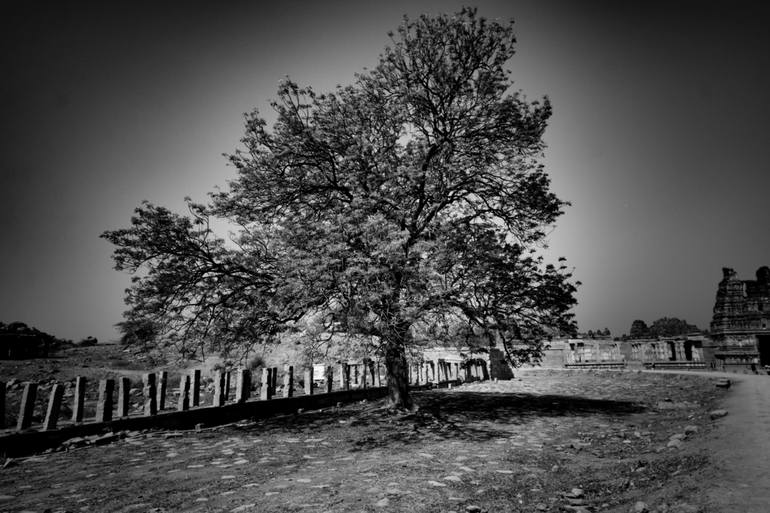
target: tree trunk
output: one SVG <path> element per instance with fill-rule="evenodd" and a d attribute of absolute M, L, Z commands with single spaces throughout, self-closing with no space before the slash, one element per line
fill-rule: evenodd
<path fill-rule="evenodd" d="M 399 341 L 387 341 L 385 349 L 385 361 L 387 376 L 387 386 L 388 392 L 387 405 L 392 408 L 399 408 L 412 409 L 413 404 L 409 390 L 409 376 L 405 348 L 404 344 Z"/>

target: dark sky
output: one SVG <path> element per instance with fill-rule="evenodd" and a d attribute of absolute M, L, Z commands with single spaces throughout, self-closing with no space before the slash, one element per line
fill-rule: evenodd
<path fill-rule="evenodd" d="M 47 4 L 7 1 L 0 8 L 0 219 L 3 237 L 0 254 L 0 321 L 20 320 L 65 338 L 114 338 L 128 277 L 112 270 L 110 245 L 97 237 L 102 231 L 127 226 L 133 208 L 145 199 L 180 210 L 185 196 L 205 201 L 205 194 L 234 175 L 221 155 L 238 147 L 245 112 L 255 107 L 270 117 L 268 103 L 284 75 L 322 91 L 350 82 L 354 73 L 373 64 L 403 15 L 457 11 L 463 2 L 268 2 L 87 3 Z M 770 99 L 770 9 L 758 2 L 568 2 L 503 1 L 477 3 L 481 16 L 516 21 L 518 52 L 510 64 L 515 82 L 532 100 L 547 94 L 554 105 L 545 163 L 557 194 L 573 203 L 550 236 L 549 257 L 566 256 L 582 283 L 576 313 L 582 330 L 608 327 L 616 334 L 627 332 L 632 320 L 676 316 L 707 328 L 722 266 L 734 267 L 746 280 L 770 260 L 768 197 L 770 190 Z"/>

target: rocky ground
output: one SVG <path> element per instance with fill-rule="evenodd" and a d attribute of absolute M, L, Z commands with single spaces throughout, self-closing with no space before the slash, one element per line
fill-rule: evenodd
<path fill-rule="evenodd" d="M 136 512 L 358 512 L 362 511 L 459 512 L 566 512 L 617 511 L 684 512 L 713 511 L 704 490 L 717 478 L 709 450 L 712 433 L 720 422 L 709 415 L 726 391 L 715 386 L 716 378 L 686 375 L 621 372 L 527 371 L 512 381 L 474 384 L 416 394 L 420 409 L 414 414 L 393 414 L 379 403 L 363 403 L 198 431 L 129 433 L 123 440 L 100 446 L 90 446 L 8 461 L 0 472 L 0 511 L 69 512 L 87 511 Z"/>

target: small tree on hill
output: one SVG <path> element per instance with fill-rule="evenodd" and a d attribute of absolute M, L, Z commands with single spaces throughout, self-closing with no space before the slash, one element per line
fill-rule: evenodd
<path fill-rule="evenodd" d="M 407 350 L 420 343 L 419 334 L 429 333 L 446 343 L 482 338 L 502 345 L 514 364 L 539 355 L 538 339 L 555 330 L 573 332 L 574 285 L 566 266 L 546 264 L 538 252 L 564 205 L 549 189 L 549 180 L 540 162 L 544 146 L 542 136 L 552 109 L 548 101 L 527 103 L 518 93 L 508 93 L 511 83 L 504 65 L 514 53 L 512 26 L 487 21 L 468 8 L 455 15 L 405 20 L 373 70 L 357 75 L 354 84 L 324 95 L 285 80 L 273 105 L 278 118 L 270 130 L 256 111 L 247 116 L 244 148 L 229 157 L 238 174 L 228 191 L 214 195 L 209 205 L 189 204 L 192 216 L 184 217 L 148 203 L 137 209 L 131 227 L 102 235 L 115 244 L 116 269 L 138 273 L 126 297 L 129 307 L 123 327 L 143 326 L 152 343 L 190 354 L 201 350 L 236 351 L 258 340 L 271 339 L 309 314 L 323 320 L 326 331 L 371 337 L 385 358 L 390 405 L 409 407 Z M 223 217 L 241 228 L 230 242 L 215 237 L 208 224 L 211 216 Z"/>

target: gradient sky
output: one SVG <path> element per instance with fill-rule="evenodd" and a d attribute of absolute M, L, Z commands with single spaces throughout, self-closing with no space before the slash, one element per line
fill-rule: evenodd
<path fill-rule="evenodd" d="M 206 193 L 235 175 L 221 154 L 234 151 L 243 131 L 243 113 L 256 107 L 270 119 L 269 101 L 286 75 L 321 92 L 351 81 L 353 73 L 372 66 L 404 14 L 453 12 L 469 2 L 430 1 L 285 1 L 275 2 L 82 3 L 43 4 L 9 0 L 0 6 L 0 228 L 0 322 L 19 320 L 62 337 L 116 339 L 128 277 L 111 269 L 111 246 L 98 235 L 105 230 L 126 226 L 135 207 L 144 199 L 179 210 L 186 195 L 203 202 Z M 770 9 L 759 2 L 545 2 L 509 1 L 474 3 L 485 18 L 514 19 L 519 47 L 510 65 L 516 85 L 532 100 L 548 94 L 555 111 L 546 135 L 548 146 L 545 162 L 557 194 L 573 203 L 550 236 L 550 257 L 566 256 L 580 282 L 576 312 L 581 330 L 609 327 L 615 335 L 628 331 L 632 320 L 676 316 L 707 328 L 722 266 L 734 267 L 745 280 L 761 265 L 770 265 L 769 171 L 770 153 Z"/>

